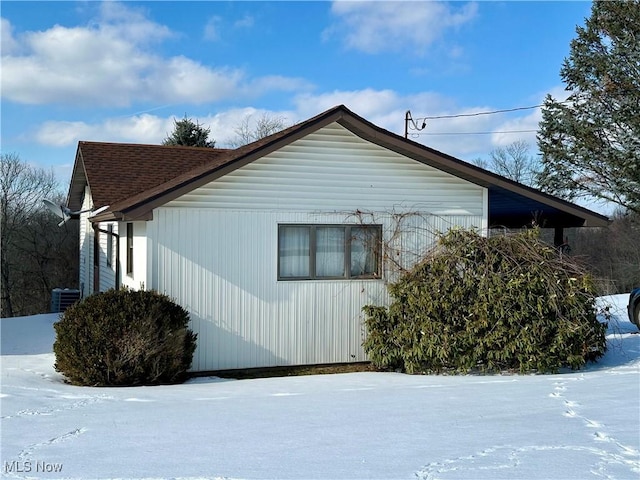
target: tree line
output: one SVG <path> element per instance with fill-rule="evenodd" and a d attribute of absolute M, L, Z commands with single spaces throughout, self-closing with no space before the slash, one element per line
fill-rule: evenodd
<path fill-rule="evenodd" d="M 79 243 L 78 222 L 66 222 L 62 227 L 58 227 L 59 218 L 42 206 L 42 200 L 46 198 L 61 204 L 65 201 L 53 172 L 28 165 L 15 153 L 2 154 L 0 164 L 0 271 L 0 318 L 49 312 L 51 290 L 55 288 L 72 287 L 78 285 L 78 253 Z"/>

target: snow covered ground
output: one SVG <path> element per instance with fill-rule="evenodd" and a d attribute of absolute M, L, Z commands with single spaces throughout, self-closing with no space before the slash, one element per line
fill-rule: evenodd
<path fill-rule="evenodd" d="M 640 479 L 640 333 L 625 317 L 626 295 L 606 298 L 612 304 L 615 317 L 608 330 L 609 352 L 600 362 L 580 371 L 554 375 L 500 376 L 413 376 L 390 373 L 363 373 L 247 380 L 197 379 L 182 385 L 128 388 L 94 388 L 69 386 L 53 368 L 54 314 L 1 320 L 1 448 L 2 476 L 7 478 L 136 479 L 262 478 L 393 479 Z"/>

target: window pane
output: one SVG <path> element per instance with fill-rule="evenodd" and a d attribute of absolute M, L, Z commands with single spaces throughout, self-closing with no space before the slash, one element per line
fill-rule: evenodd
<path fill-rule="evenodd" d="M 133 223 L 126 223 L 126 246 L 127 250 L 126 263 L 126 268 L 127 274 L 132 275 L 133 273 Z"/>
<path fill-rule="evenodd" d="M 378 257 L 380 238 L 380 230 L 376 227 L 351 227 L 351 276 L 375 275 L 379 274 L 378 265 Z"/>
<path fill-rule="evenodd" d="M 281 226 L 279 229 L 279 265 L 281 277 L 309 277 L 309 227 L 287 226 Z"/>
<path fill-rule="evenodd" d="M 113 250 L 113 226 L 114 225 L 110 224 L 107 227 L 108 234 L 107 235 L 107 266 L 111 266 L 112 264 Z"/>
<path fill-rule="evenodd" d="M 316 227 L 316 277 L 345 277 L 345 227 Z"/>

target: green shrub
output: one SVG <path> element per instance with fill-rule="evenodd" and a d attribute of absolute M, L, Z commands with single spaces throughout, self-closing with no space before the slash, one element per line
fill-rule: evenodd
<path fill-rule="evenodd" d="M 186 372 L 190 367 L 196 344 L 196 335 L 188 329 L 189 315 L 182 307 L 174 303 L 166 296 L 153 291 L 112 290 L 89 296 L 66 310 L 60 321 L 55 324 L 56 340 L 54 344 L 55 368 L 73 384 L 97 386 L 124 386 L 172 383 L 184 380 Z"/>
<path fill-rule="evenodd" d="M 580 368 L 588 361 L 596 359 L 604 354 L 606 325 L 597 320 L 596 295 L 591 277 L 579 265 L 540 240 L 535 230 L 487 238 L 470 231 L 454 230 L 440 237 L 437 244 L 414 269 L 389 286 L 392 302 L 389 307 L 369 306 L 364 307 L 368 335 L 363 347 L 376 367 L 387 369 L 398 369 L 408 372 L 490 372 L 509 371 L 530 372 L 556 372 L 562 367 Z"/>

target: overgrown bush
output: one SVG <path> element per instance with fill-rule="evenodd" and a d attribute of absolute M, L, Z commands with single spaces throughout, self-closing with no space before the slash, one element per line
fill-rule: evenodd
<path fill-rule="evenodd" d="M 184 380 L 186 372 L 190 367 L 196 344 L 196 335 L 188 329 L 189 315 L 182 307 L 174 303 L 166 296 L 153 291 L 113 290 L 89 296 L 66 310 L 60 321 L 55 324 L 56 338 L 54 345 L 55 369 L 64 374 L 71 383 L 82 385 L 101 386 L 124 386 L 174 383 Z"/>
<path fill-rule="evenodd" d="M 438 243 L 415 268 L 389 287 L 393 301 L 389 307 L 369 306 L 364 307 L 368 332 L 364 347 L 375 366 L 387 369 L 398 369 L 408 372 L 491 372 L 508 371 L 531 372 L 555 372 L 565 366 L 575 369 L 603 355 L 606 349 L 605 332 L 607 327 L 597 320 L 596 297 L 592 279 L 583 268 L 539 239 L 535 230 L 486 238 L 472 231 L 454 230 L 440 237 Z"/>

